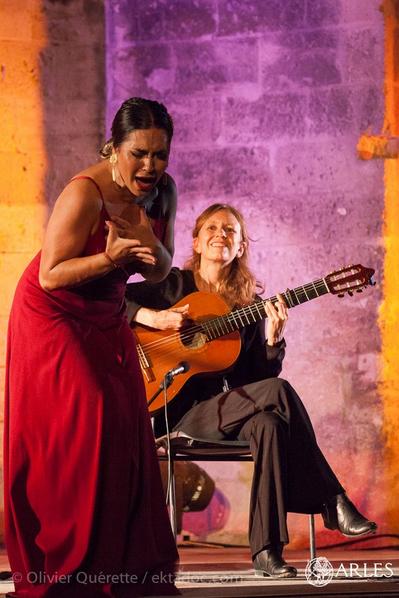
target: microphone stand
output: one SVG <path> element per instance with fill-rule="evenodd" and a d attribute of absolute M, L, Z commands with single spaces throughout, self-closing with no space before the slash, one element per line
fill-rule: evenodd
<path fill-rule="evenodd" d="M 152 403 L 159 394 L 163 391 L 164 395 L 164 414 L 166 430 L 167 446 L 167 468 L 168 474 L 166 496 L 166 503 L 169 508 L 169 516 L 172 532 L 176 541 L 177 531 L 176 495 L 174 468 L 174 461 L 171 454 L 170 431 L 169 429 L 167 391 L 174 379 L 174 374 L 169 371 L 165 374 L 162 382 L 154 395 L 148 403 L 148 407 Z"/>
<path fill-rule="evenodd" d="M 167 396 L 167 390 L 173 382 L 175 376 L 187 372 L 190 368 L 190 364 L 184 361 L 182 361 L 174 368 L 165 373 L 163 380 L 155 393 L 147 404 L 149 407 L 158 395 L 163 391 L 164 395 L 164 413 L 166 430 L 167 446 L 168 468 L 168 473 L 167 494 L 166 501 L 169 507 L 169 513 L 173 535 L 176 539 L 177 527 L 175 507 L 176 503 L 175 488 L 175 481 L 173 467 L 173 458 L 171 454 L 171 450 L 169 426 L 167 409 L 168 405 Z"/>
<path fill-rule="evenodd" d="M 164 376 L 163 380 L 159 386 L 157 390 L 148 402 L 147 404 L 148 408 L 159 395 L 161 392 L 169 388 L 169 387 L 172 383 L 174 379 L 173 375 L 169 373 L 168 373 Z"/>

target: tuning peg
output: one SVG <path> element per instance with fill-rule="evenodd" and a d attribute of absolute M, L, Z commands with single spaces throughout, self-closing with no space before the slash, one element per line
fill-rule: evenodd
<path fill-rule="evenodd" d="M 361 287 L 360 289 L 356 289 L 357 294 L 358 293 L 362 293 L 363 289 Z"/>
<path fill-rule="evenodd" d="M 340 293 L 337 295 L 339 298 L 343 298 L 344 297 L 344 293 Z"/>
<path fill-rule="evenodd" d="M 348 295 L 351 296 L 353 296 L 353 292 L 352 291 L 348 291 Z"/>

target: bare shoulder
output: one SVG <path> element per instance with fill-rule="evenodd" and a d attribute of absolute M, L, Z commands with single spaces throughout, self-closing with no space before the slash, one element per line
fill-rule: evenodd
<path fill-rule="evenodd" d="M 70 210 L 76 210 L 80 212 L 91 213 L 95 215 L 101 210 L 102 204 L 102 192 L 99 184 L 94 177 L 86 175 L 79 174 L 68 182 L 55 203 L 54 211 L 60 211 L 67 207 Z"/>

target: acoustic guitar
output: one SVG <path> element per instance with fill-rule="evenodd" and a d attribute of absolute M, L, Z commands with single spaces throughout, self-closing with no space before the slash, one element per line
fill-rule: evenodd
<path fill-rule="evenodd" d="M 273 303 L 278 301 L 276 295 L 264 300 L 259 299 L 247 306 L 231 310 L 220 296 L 211 293 L 195 292 L 181 299 L 174 307 L 189 304 L 189 319 L 186 325 L 179 330 L 160 331 L 136 324 L 132 330 L 136 340 L 140 364 L 143 373 L 150 413 L 154 414 L 164 406 L 164 396 L 158 391 L 166 373 L 174 368 L 181 362 L 187 363 L 187 370 L 177 376 L 168 391 L 168 402 L 172 400 L 192 375 L 216 372 L 228 369 L 235 361 L 240 353 L 241 343 L 239 330 L 250 324 L 266 318 L 265 304 L 268 299 Z M 360 292 L 369 285 L 374 285 L 373 278 L 374 270 L 360 265 L 352 265 L 333 272 L 322 278 L 281 293 L 288 307 L 291 308 L 329 293 L 342 297 L 346 293 Z"/>

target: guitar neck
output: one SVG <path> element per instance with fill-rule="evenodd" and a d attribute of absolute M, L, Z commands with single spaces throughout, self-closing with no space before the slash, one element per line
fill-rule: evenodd
<path fill-rule="evenodd" d="M 264 300 L 259 300 L 249 305 L 234 310 L 225 315 L 201 322 L 201 326 L 206 334 L 209 341 L 226 335 L 234 331 L 239 330 L 250 324 L 261 320 L 267 317 L 265 306 L 267 301 L 275 303 L 279 300 L 276 295 Z M 328 287 L 324 279 L 319 279 L 308 284 L 287 290 L 281 293 L 285 301 L 288 308 L 291 308 L 321 296 L 330 292 Z"/>

